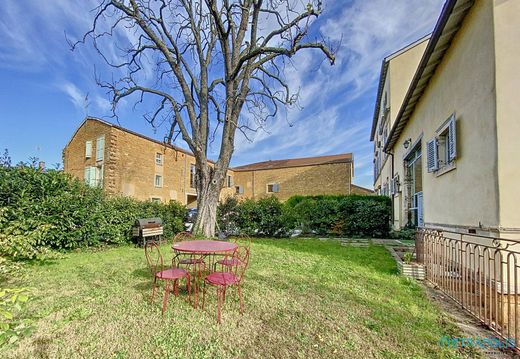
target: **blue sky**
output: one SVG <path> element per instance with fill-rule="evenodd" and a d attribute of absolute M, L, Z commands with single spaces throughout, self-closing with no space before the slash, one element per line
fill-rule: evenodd
<path fill-rule="evenodd" d="M 355 164 L 354 183 L 372 188 L 372 143 L 368 141 L 381 61 L 387 55 L 432 31 L 443 4 L 443 0 L 366 0 L 344 1 L 324 0 L 324 14 L 312 25 L 332 40 L 341 41 L 335 66 L 330 67 L 318 52 L 308 51 L 298 54 L 285 74 L 292 90 L 300 90 L 300 108 L 295 108 L 269 122 L 252 136 L 252 143 L 237 133 L 232 165 L 240 165 L 258 161 L 353 152 Z M 87 114 L 112 121 L 107 91 L 96 86 L 93 67 L 103 77 L 109 79 L 112 74 L 90 45 L 81 47 L 72 53 L 65 39 L 65 31 L 72 39 L 88 31 L 92 21 L 91 9 L 95 6 L 95 1 L 54 0 L 50 1 L 18 0 L 1 0 L 0 5 L 0 150 L 8 149 L 14 162 L 25 160 L 32 156 L 38 157 L 50 165 L 60 162 L 62 149 Z M 143 118 L 144 107 L 134 109 L 130 102 L 122 104 L 118 111 L 120 125 L 161 140 L 167 132 L 166 128 L 152 129 Z M 219 149 L 215 145 L 210 148 L 210 157 L 216 158 Z M 178 142 L 179 146 L 186 147 L 184 143 Z M 88 93 L 88 107 L 85 99 Z"/>

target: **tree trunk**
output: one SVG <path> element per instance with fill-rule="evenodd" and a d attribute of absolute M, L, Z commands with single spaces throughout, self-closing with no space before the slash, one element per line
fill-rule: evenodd
<path fill-rule="evenodd" d="M 217 208 L 222 185 L 222 180 L 215 179 L 215 174 L 212 170 L 200 171 L 198 168 L 197 183 L 197 218 L 192 232 L 197 235 L 202 235 L 209 238 L 215 237 L 215 230 L 217 218 Z"/>

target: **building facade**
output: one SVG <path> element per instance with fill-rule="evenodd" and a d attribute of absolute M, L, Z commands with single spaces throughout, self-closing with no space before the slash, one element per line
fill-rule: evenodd
<path fill-rule="evenodd" d="M 129 196 L 142 200 L 166 201 L 175 200 L 191 208 L 196 206 L 197 196 L 195 185 L 195 158 L 189 151 L 157 141 L 137 133 L 95 118 L 87 118 L 74 134 L 63 152 L 64 171 L 94 186 L 102 186 L 107 193 Z M 370 193 L 371 191 L 352 184 L 353 168 L 353 159 L 351 153 L 338 155 L 264 162 L 229 169 L 224 189 L 221 193 L 221 197 L 236 195 L 240 198 L 258 198 L 272 195 L 284 200 L 295 194 L 307 195 L 328 194 Z"/>
<path fill-rule="evenodd" d="M 520 104 L 515 86 L 520 78 L 517 68 L 520 57 L 520 42 L 512 40 L 520 37 L 520 2 L 512 0 L 447 0 L 435 28 L 424 49 L 419 62 L 412 70 L 413 77 L 402 85 L 408 88 L 403 98 L 392 110 L 396 116 L 382 149 L 393 163 L 390 173 L 392 191 L 388 192 L 394 203 L 394 228 L 401 228 L 407 224 L 501 237 L 519 236 L 520 231 L 520 213 L 515 204 L 520 203 L 520 193 L 514 187 L 520 171 L 520 145 L 516 138 L 520 131 Z"/>

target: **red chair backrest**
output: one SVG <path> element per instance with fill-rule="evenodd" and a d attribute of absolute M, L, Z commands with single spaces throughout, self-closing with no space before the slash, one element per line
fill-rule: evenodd
<path fill-rule="evenodd" d="M 192 240 L 194 239 L 192 234 L 188 232 L 180 232 L 176 234 L 173 239 L 173 244 L 184 241 L 188 240 Z"/>
<path fill-rule="evenodd" d="M 151 272 L 152 276 L 155 276 L 155 274 L 163 270 L 164 265 L 162 256 L 159 247 L 157 243 L 153 241 L 150 241 L 145 244 L 145 254 L 148 266 Z"/>
<path fill-rule="evenodd" d="M 233 242 L 240 246 L 247 247 L 245 248 L 250 249 L 251 243 L 251 239 L 248 235 L 242 234 L 241 235 L 233 236 L 229 239 Z"/>
<path fill-rule="evenodd" d="M 234 257 L 238 259 L 239 259 L 240 263 L 241 264 L 237 265 L 233 268 L 234 273 L 237 278 L 238 282 L 241 282 L 244 277 L 247 268 L 249 264 L 250 254 L 250 250 L 248 247 L 244 246 L 240 246 L 236 248 L 232 256 Z"/>

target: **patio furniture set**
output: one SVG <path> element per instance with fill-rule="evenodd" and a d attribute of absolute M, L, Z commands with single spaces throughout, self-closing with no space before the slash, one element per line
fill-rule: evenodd
<path fill-rule="evenodd" d="M 231 241 L 197 240 L 189 232 L 181 232 L 174 237 L 172 246 L 173 256 L 170 268 L 165 267 L 163 258 L 157 241 L 150 241 L 145 243 L 145 254 L 153 279 L 151 302 L 153 302 L 157 289 L 158 281 L 165 281 L 165 287 L 162 306 L 162 314 L 166 311 L 170 291 L 179 296 L 178 287 L 180 279 L 185 281 L 188 300 L 195 308 L 199 308 L 199 293 L 202 288 L 202 309 L 204 309 L 207 287 L 215 287 L 217 296 L 217 323 L 221 323 L 221 310 L 226 298 L 226 291 L 233 287 L 238 295 L 241 315 L 244 309 L 241 286 L 249 262 L 250 248 L 250 239 L 246 237 L 233 237 Z"/>

